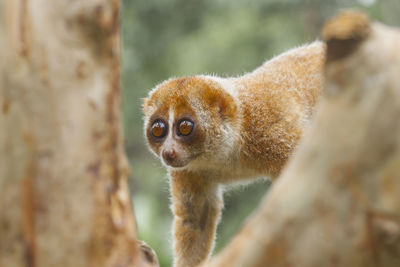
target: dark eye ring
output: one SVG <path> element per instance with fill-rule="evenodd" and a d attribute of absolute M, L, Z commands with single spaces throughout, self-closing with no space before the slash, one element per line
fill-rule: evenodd
<path fill-rule="evenodd" d="M 157 138 L 161 138 L 165 136 L 167 133 L 167 127 L 166 123 L 162 120 L 156 120 L 152 125 L 150 130 L 152 135 Z"/>
<path fill-rule="evenodd" d="M 194 127 L 194 123 L 191 121 L 186 119 L 179 121 L 177 132 L 178 135 L 187 136 L 192 132 Z"/>

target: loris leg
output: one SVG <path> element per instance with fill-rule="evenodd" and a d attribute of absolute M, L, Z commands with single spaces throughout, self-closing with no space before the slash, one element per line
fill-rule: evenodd
<path fill-rule="evenodd" d="M 220 216 L 221 209 L 223 205 L 222 194 L 217 185 L 211 178 L 200 174 L 186 171 L 170 171 L 174 218 L 174 254 L 175 252 L 174 266 L 179 267 L 192 267 L 197 265 L 207 259 L 213 247 L 216 227 Z"/>

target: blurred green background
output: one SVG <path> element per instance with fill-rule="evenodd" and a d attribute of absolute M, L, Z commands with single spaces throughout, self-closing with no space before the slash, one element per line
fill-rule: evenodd
<path fill-rule="evenodd" d="M 330 0 L 160 0 L 123 0 L 122 15 L 123 37 L 122 77 L 123 111 L 126 147 L 132 170 L 130 185 L 139 233 L 139 238 L 145 241 L 157 252 L 161 266 L 170 266 L 172 253 L 171 244 L 172 239 L 171 232 L 172 215 L 169 206 L 169 188 L 166 172 L 159 162 L 146 148 L 142 127 L 141 98 L 145 97 L 150 89 L 168 77 L 201 74 L 215 74 L 221 76 L 236 76 L 252 70 L 262 64 L 265 60 L 290 48 L 317 39 L 323 23 L 343 8 L 354 7 L 365 11 L 370 17 L 390 25 L 400 25 L 400 0 L 350 0 L 346 1 Z M 221 224 L 219 225 L 215 252 L 225 245 L 247 217 L 256 207 L 268 188 L 268 182 L 262 180 L 252 185 L 240 187 L 225 193 L 225 206 Z"/>

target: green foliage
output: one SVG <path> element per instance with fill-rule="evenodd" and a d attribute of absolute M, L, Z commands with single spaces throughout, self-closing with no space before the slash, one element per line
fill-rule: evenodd
<path fill-rule="evenodd" d="M 141 99 L 158 83 L 170 77 L 205 73 L 226 76 L 238 75 L 251 70 L 260 65 L 267 59 L 297 45 L 317 39 L 323 23 L 342 8 L 356 7 L 365 11 L 373 18 L 391 25 L 400 25 L 400 1 L 394 0 L 235 0 L 123 0 L 122 14 L 123 38 L 122 78 L 123 110 L 126 150 L 131 161 L 132 175 L 130 183 L 140 238 L 144 240 L 157 251 L 161 266 L 171 266 L 171 229 L 172 217 L 169 208 L 169 190 L 166 172 L 156 158 L 151 156 L 146 147 L 142 127 Z M 222 222 L 218 229 L 217 251 L 223 246 L 238 229 L 245 218 L 258 204 L 262 196 L 267 191 L 268 183 L 260 182 L 253 186 L 248 186 L 229 192 L 225 198 L 225 207 Z"/>

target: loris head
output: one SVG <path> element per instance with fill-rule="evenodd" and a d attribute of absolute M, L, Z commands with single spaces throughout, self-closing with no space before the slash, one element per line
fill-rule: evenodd
<path fill-rule="evenodd" d="M 223 87 L 231 86 L 222 79 L 208 76 L 197 76 L 169 80 L 159 85 L 150 92 L 148 98 L 144 99 L 143 109 L 145 116 L 145 133 L 150 148 L 162 161 L 167 166 L 173 168 L 193 168 L 210 166 L 210 162 L 217 160 L 224 160 L 232 150 L 239 137 L 239 124 L 238 106 L 233 96 L 227 91 L 231 90 Z"/>

